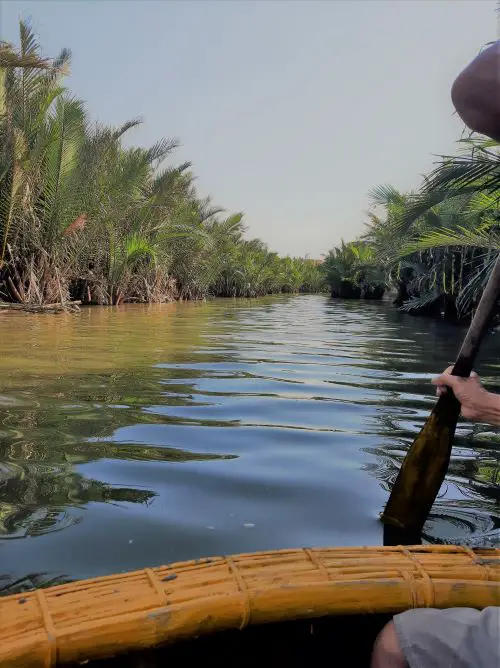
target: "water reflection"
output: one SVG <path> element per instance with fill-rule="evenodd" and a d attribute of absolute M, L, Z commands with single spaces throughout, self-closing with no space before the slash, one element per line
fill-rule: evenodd
<path fill-rule="evenodd" d="M 381 543 L 383 531 L 377 519 L 408 446 L 424 422 L 434 401 L 429 376 L 452 361 L 462 335 L 461 328 L 400 314 L 385 305 L 331 302 L 323 297 L 306 297 L 86 310 L 77 316 L 1 315 L 0 326 L 5 353 L 0 363 L 0 574 L 0 586 L 96 575 L 203 555 L 304 545 Z M 497 540 L 500 524 L 498 439 L 490 427 L 461 424 L 449 472 L 426 528 L 425 540 L 490 544 Z M 480 369 L 491 387 L 498 373 L 495 336 L 489 339 Z"/>

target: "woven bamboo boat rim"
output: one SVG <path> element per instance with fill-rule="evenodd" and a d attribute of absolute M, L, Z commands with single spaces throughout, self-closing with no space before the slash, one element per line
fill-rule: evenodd
<path fill-rule="evenodd" d="M 39 667 L 48 668 L 69 663 L 110 657 L 123 652 L 144 649 L 179 640 L 230 629 L 243 629 L 247 625 L 336 615 L 372 613 L 396 613 L 414 607 L 483 607 L 500 604 L 500 549 L 473 550 L 454 546 L 417 546 L 302 549 L 255 553 L 196 560 L 122 574 L 96 578 L 0 598 L 0 664 L 2 668 Z"/>

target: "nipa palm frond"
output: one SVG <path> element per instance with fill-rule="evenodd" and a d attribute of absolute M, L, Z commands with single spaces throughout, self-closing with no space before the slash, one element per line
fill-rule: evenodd
<path fill-rule="evenodd" d="M 499 252 L 492 252 L 470 277 L 458 296 L 456 302 L 456 306 L 459 314 L 464 314 L 470 311 L 474 302 L 477 302 L 478 295 L 481 294 L 488 280 L 497 258 Z"/>
<path fill-rule="evenodd" d="M 78 162 L 79 150 L 83 142 L 85 131 L 85 114 L 82 101 L 65 97 L 57 100 L 54 112 L 49 119 L 47 127 L 46 145 L 42 167 L 42 177 L 43 187 L 39 204 L 39 211 L 44 223 L 44 232 L 47 248 L 51 248 L 63 228 L 70 222 L 71 212 L 71 205 L 76 195 L 73 189 L 69 187 Z"/>
<path fill-rule="evenodd" d="M 155 143 L 155 144 L 146 151 L 146 160 L 148 164 L 156 163 L 156 167 L 179 146 L 179 140 L 176 138 L 172 138 L 168 139 L 164 138 Z"/>
<path fill-rule="evenodd" d="M 407 300 L 400 306 L 400 310 L 406 312 L 417 311 L 430 306 L 437 300 L 439 296 L 439 292 L 436 290 L 431 290 L 422 294 L 418 296 L 414 296 Z"/>
<path fill-rule="evenodd" d="M 455 229 L 449 229 L 437 230 L 428 233 L 413 241 L 408 242 L 401 248 L 400 252 L 401 258 L 416 252 L 436 248 L 452 246 L 457 247 L 473 247 L 488 249 L 500 249 L 500 234 L 488 231 L 490 226 L 485 224 L 475 230 L 471 230 L 463 227 L 459 227 Z"/>

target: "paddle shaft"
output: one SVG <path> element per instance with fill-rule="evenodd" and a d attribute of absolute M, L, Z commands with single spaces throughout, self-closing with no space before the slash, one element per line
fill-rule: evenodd
<path fill-rule="evenodd" d="M 468 377 L 471 373 L 474 362 L 479 350 L 481 343 L 487 332 L 494 310 L 495 305 L 500 293 L 500 254 L 497 259 L 474 316 L 461 347 L 452 371 L 453 375 L 464 377 Z"/>
<path fill-rule="evenodd" d="M 461 407 L 451 389 L 447 387 L 447 392 L 441 396 L 423 428 L 411 446 L 402 464 L 382 517 L 383 522 L 407 532 L 420 532 L 426 520 L 445 477 L 448 468 L 454 434 Z M 500 254 L 497 259 L 473 319 L 462 344 L 452 371 L 453 376 L 469 377 L 483 338 L 487 332 L 500 291 Z"/>

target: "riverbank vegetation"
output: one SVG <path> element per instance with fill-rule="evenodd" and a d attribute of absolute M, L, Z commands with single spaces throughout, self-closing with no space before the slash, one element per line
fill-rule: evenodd
<path fill-rule="evenodd" d="M 347 298 L 369 298 L 390 291 L 397 306 L 406 312 L 439 315 L 455 319 L 468 317 L 478 301 L 500 249 L 500 152 L 498 142 L 475 135 L 459 140 L 457 156 L 443 156 L 417 192 L 401 193 L 391 186 L 380 186 L 371 192 L 371 209 L 368 215 L 367 230 L 361 238 L 331 250 L 324 262 L 332 295 Z"/>
<path fill-rule="evenodd" d="M 190 162 L 173 166 L 168 162 L 179 143 L 174 139 L 161 139 L 150 148 L 126 147 L 122 139 L 140 122 L 132 119 L 115 128 L 92 122 L 84 103 L 63 86 L 72 55 L 65 49 L 54 59 L 44 58 L 35 36 L 27 23 L 20 22 L 19 48 L 0 42 L 0 301 L 24 304 L 54 304 L 78 300 L 89 303 L 116 305 L 125 302 L 157 302 L 210 296 L 245 297 L 284 292 L 322 291 L 325 278 L 315 261 L 299 258 L 281 258 L 258 239 L 246 239 L 242 213 L 229 214 L 197 193 Z"/>

